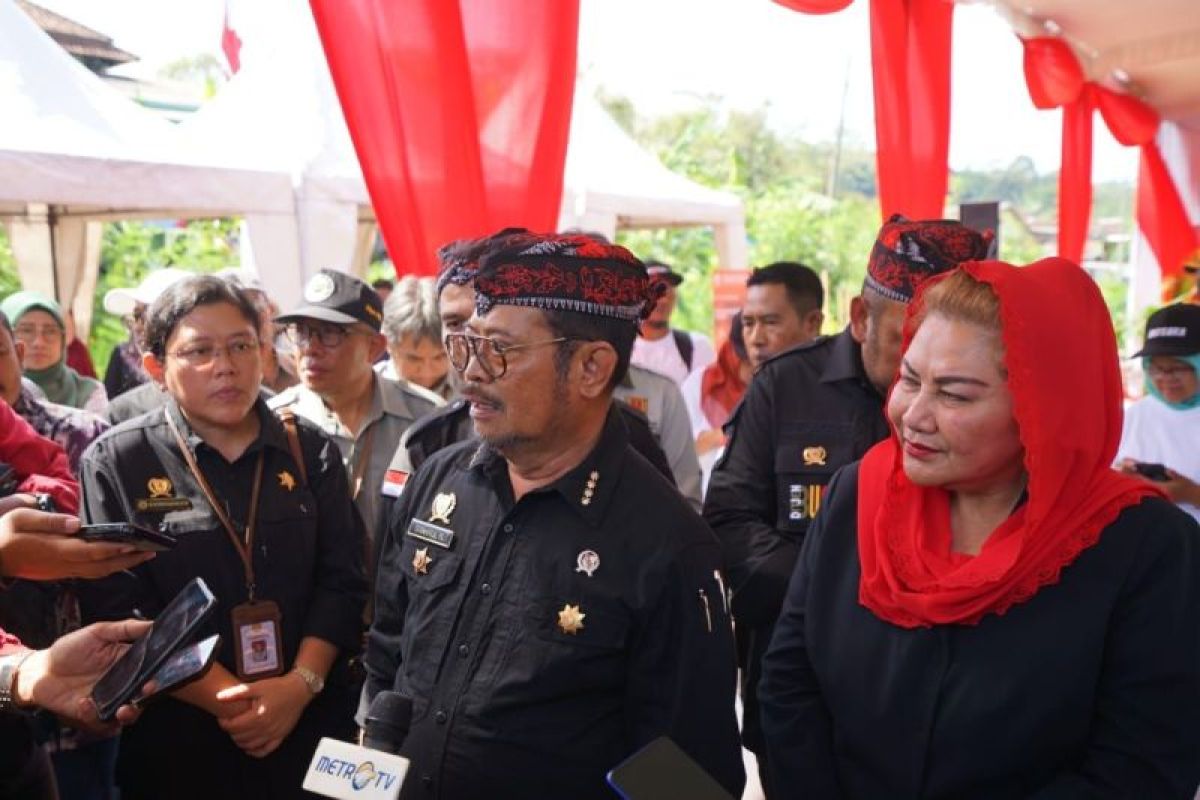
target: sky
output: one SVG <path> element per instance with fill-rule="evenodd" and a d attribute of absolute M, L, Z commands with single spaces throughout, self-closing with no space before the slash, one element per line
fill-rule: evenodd
<path fill-rule="evenodd" d="M 867 0 L 856 0 L 843 12 L 825 16 L 801 15 L 767 0 L 581 0 L 579 71 L 582 79 L 611 93 L 629 96 L 641 114 L 651 115 L 692 106 L 715 94 L 728 109 L 766 108 L 772 128 L 813 141 L 830 141 L 836 133 L 844 95 L 847 142 L 872 148 L 874 136 Z M 984 2 L 956 7 L 952 76 L 951 167 L 956 168 L 1004 168 L 1020 155 L 1030 155 L 1041 172 L 1059 167 L 1060 112 L 1034 110 L 1023 83 L 1020 45 L 1008 25 Z M 225 0 L 34 0 L 44 6 L 98 30 L 142 60 L 129 70 L 152 77 L 160 67 L 180 57 L 218 52 Z M 1137 151 L 1116 144 L 1100 119 L 1095 120 L 1094 179 L 1133 181 L 1137 166 Z M 254 0 L 231 0 L 232 20 L 253 13 Z M 304 0 L 286 0 L 307 14 Z"/>

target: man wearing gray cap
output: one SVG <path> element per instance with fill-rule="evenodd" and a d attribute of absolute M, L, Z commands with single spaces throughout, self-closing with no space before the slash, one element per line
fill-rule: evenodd
<path fill-rule="evenodd" d="M 435 403 L 404 385 L 378 376 L 372 366 L 386 350 L 386 341 L 381 332 L 383 304 L 376 292 L 363 281 L 344 273 L 322 269 L 307 282 L 301 305 L 276 319 L 296 349 L 296 363 L 302 384 L 289 388 L 268 402 L 277 411 L 290 411 L 313 422 L 338 443 L 349 478 L 351 494 L 361 514 L 371 543 L 375 542 L 375 532 L 380 526 L 381 490 L 384 474 L 405 430 L 418 418 L 433 410 Z"/>

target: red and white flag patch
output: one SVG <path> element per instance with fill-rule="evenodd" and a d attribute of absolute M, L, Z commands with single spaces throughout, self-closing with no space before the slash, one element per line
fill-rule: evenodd
<path fill-rule="evenodd" d="M 388 470 L 385 474 L 382 486 L 382 495 L 394 498 L 400 497 L 402 493 L 409 477 L 409 473 L 399 470 Z"/>

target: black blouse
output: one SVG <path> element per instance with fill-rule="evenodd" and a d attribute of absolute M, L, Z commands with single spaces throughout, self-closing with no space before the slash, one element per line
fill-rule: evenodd
<path fill-rule="evenodd" d="M 1002 616 L 988 615 L 977 624 L 905 629 L 883 621 L 860 604 L 856 517 L 858 464 L 840 471 L 804 546 L 767 656 L 759 695 L 772 772 L 782 797 L 827 798 L 1068 798 L 1085 797 L 1192 798 L 1200 779 L 1200 530 L 1194 521 L 1166 501 L 1151 498 L 1127 509 L 1052 583 Z"/>

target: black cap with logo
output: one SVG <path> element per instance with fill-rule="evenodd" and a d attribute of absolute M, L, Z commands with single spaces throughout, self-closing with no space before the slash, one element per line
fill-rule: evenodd
<path fill-rule="evenodd" d="M 683 276 L 678 273 L 674 272 L 670 266 L 662 262 L 656 261 L 644 261 L 647 274 L 652 281 L 661 281 L 666 283 L 671 286 L 679 286 L 684 280 Z"/>
<path fill-rule="evenodd" d="M 383 303 L 377 292 L 366 283 L 351 275 L 331 270 L 321 270 L 309 280 L 304 289 L 303 300 L 301 305 L 276 318 L 277 322 L 288 322 L 306 318 L 339 324 L 363 323 L 377 332 L 381 331 L 383 316 Z"/>
<path fill-rule="evenodd" d="M 1187 356 L 1200 354 L 1200 305 L 1185 303 L 1176 303 L 1165 307 L 1151 315 L 1147 323 L 1144 343 L 1142 349 L 1133 357 L 1164 356 Z"/>

